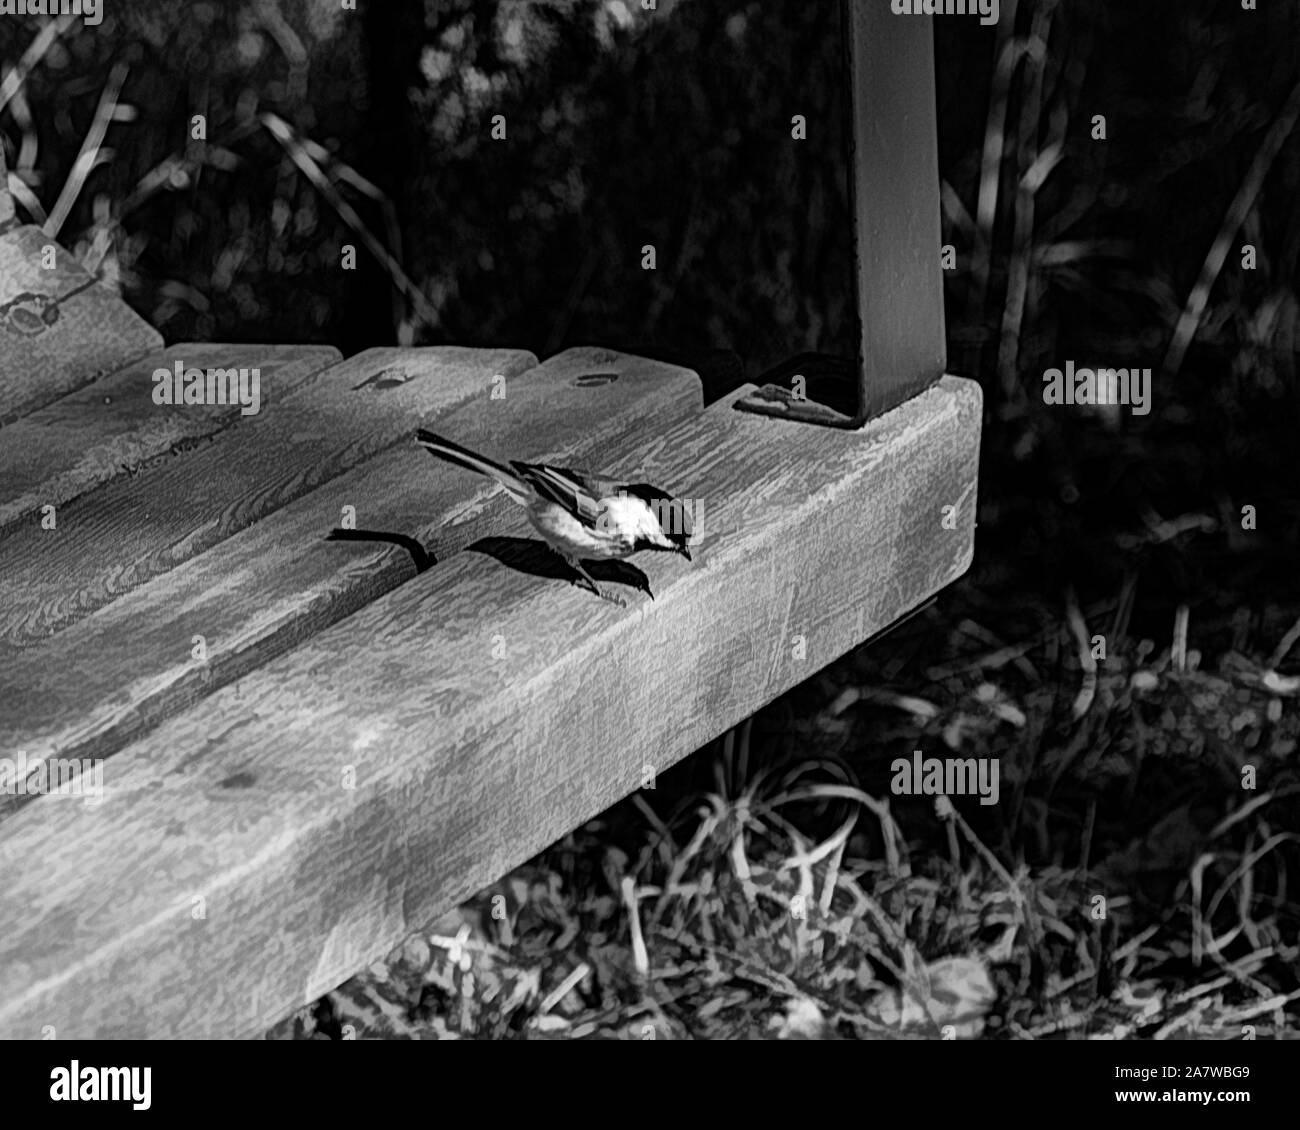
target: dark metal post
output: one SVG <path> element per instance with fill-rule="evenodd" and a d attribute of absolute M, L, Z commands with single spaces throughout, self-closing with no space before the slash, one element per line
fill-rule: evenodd
<path fill-rule="evenodd" d="M 940 246 L 941 239 L 933 30 L 929 16 L 892 14 L 888 0 L 840 0 L 851 108 L 848 127 L 854 302 L 859 322 L 856 364 L 856 412 L 846 404 L 832 406 L 815 398 L 816 381 L 809 381 L 809 399 L 795 400 L 787 383 L 769 385 L 738 406 L 751 410 L 840 427 L 855 427 L 912 397 L 943 375 L 946 360 Z M 779 371 L 792 377 L 798 366 L 791 362 Z"/>

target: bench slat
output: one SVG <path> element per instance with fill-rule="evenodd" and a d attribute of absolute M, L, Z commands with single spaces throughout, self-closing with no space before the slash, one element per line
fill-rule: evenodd
<path fill-rule="evenodd" d="M 106 764 L 106 799 L 95 807 L 70 797 L 41 796 L 0 829 L 0 1032 L 29 1037 L 51 1024 L 59 1037 L 247 1036 L 337 983 L 416 927 L 641 785 L 646 766 L 657 773 L 886 625 L 962 574 L 972 556 L 980 418 L 979 386 L 949 378 L 857 431 L 823 431 L 811 446 L 805 426 L 730 411 L 731 398 L 660 435 L 646 477 L 704 505 L 694 566 L 669 555 L 644 555 L 658 600 L 634 594 L 621 610 L 574 588 L 546 583 L 477 553 L 459 553 L 124 749 Z M 955 528 L 945 529 L 944 506 L 955 507 Z"/>
<path fill-rule="evenodd" d="M 448 347 L 429 349 L 374 349 L 313 375 L 299 391 L 213 437 L 208 443 L 146 468 L 140 475 L 113 480 L 91 494 L 73 500 L 59 511 L 56 531 L 46 531 L 31 521 L 10 526 L 0 544 L 0 575 L 7 577 L 10 600 L 0 607 L 0 645 L 10 649 L 30 646 L 268 515 L 316 487 L 406 438 L 417 424 L 450 407 L 491 396 L 494 375 L 519 376 L 537 364 L 533 354 L 517 350 Z M 230 354 L 230 366 L 258 366 L 265 348 L 252 344 Z"/>
<path fill-rule="evenodd" d="M 171 371 L 176 360 L 201 368 L 224 367 L 232 355 L 247 351 L 247 346 L 183 342 L 148 355 L 6 426 L 0 450 L 0 528 L 44 505 L 60 505 L 110 479 L 129 472 L 180 443 L 211 435 L 239 421 L 240 405 L 160 406 L 154 403 L 152 374 L 159 368 Z M 261 373 L 262 410 L 300 388 L 312 374 L 342 360 L 339 352 L 332 347 L 315 345 L 257 346 Z"/>
<path fill-rule="evenodd" d="M 26 414 L 111 371 L 162 346 L 162 336 L 113 293 L 96 282 L 69 253 L 32 225 L 0 227 L 0 426 Z M 54 269 L 45 269 L 44 248 L 54 246 Z"/>
<path fill-rule="evenodd" d="M 87 757 L 108 755 L 156 723 L 416 575 L 412 554 L 392 544 L 325 542 L 345 506 L 356 506 L 358 527 L 412 538 L 441 559 L 499 528 L 514 505 L 488 481 L 437 461 L 412 442 L 364 463 L 251 527 L 115 601 L 67 631 L 0 661 L 0 686 L 5 687 L 5 709 L 0 712 L 0 755 Z M 701 410 L 700 381 L 691 371 L 601 349 L 575 349 L 548 360 L 512 386 L 505 401 L 466 403 L 437 416 L 436 426 L 459 441 L 503 457 L 605 465 L 613 471 L 635 442 Z M 192 636 L 205 636 L 207 662 L 192 659 Z M 0 794 L 0 814 L 20 800 Z"/>

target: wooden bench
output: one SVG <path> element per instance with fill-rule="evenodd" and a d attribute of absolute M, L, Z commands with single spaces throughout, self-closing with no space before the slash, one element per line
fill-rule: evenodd
<path fill-rule="evenodd" d="M 35 228 L 22 225 L 0 192 L 0 447 L 0 756 L 45 776 L 57 759 L 80 761 L 86 793 L 0 794 L 0 1037 L 195 1037 L 252 1035 L 343 981 L 435 915 L 503 874 L 918 605 L 967 569 L 973 551 L 981 398 L 974 382 L 944 376 L 929 23 L 865 15 L 848 21 L 855 66 L 859 293 L 864 325 L 856 414 L 747 385 L 706 407 L 695 372 L 593 345 L 542 360 L 516 349 L 376 348 L 345 360 L 323 346 L 170 344 L 85 274 Z M 410 438 L 420 425 L 499 456 L 592 465 L 661 484 L 695 506 L 694 562 L 658 554 L 638 561 L 654 599 L 629 587 L 623 609 L 572 586 L 499 491 L 429 458 Z M 260 369 L 261 406 L 155 404 L 153 373 L 177 367 Z"/>

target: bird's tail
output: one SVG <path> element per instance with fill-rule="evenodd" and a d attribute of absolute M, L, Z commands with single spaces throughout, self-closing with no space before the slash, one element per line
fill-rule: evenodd
<path fill-rule="evenodd" d="M 527 503 L 531 493 L 530 489 L 516 473 L 504 465 L 487 458 L 425 429 L 419 429 L 416 434 L 417 442 L 432 455 L 495 480 L 518 502 Z"/>

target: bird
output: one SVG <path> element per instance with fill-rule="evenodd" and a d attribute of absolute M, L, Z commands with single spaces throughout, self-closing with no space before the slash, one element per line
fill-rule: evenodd
<path fill-rule="evenodd" d="M 622 560 L 641 550 L 674 552 L 692 560 L 688 545 L 691 530 L 683 505 L 664 491 L 646 483 L 626 483 L 577 469 L 513 461 L 507 466 L 424 429 L 417 430 L 416 441 L 432 455 L 497 481 L 514 501 L 524 507 L 529 523 L 581 578 L 596 596 L 620 605 L 626 603 L 619 597 L 603 591 L 582 564 L 582 560 Z"/>

